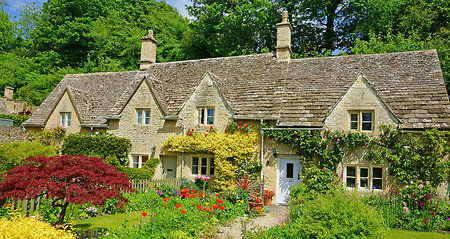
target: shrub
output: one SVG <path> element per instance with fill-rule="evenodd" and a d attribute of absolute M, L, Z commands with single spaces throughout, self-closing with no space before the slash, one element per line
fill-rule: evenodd
<path fill-rule="evenodd" d="M 333 171 L 324 167 L 320 169 L 311 163 L 305 163 L 305 168 L 303 169 L 302 182 L 291 187 L 290 191 L 290 195 L 291 199 L 290 204 L 294 207 L 300 204 L 302 204 L 309 200 L 311 200 L 322 194 L 326 194 L 338 190 L 342 190 L 342 186 Z"/>
<path fill-rule="evenodd" d="M 65 135 L 66 131 L 64 127 L 60 126 L 57 126 L 51 125 L 46 128 L 42 128 L 42 130 L 38 132 L 27 131 L 26 135 L 26 139 L 32 142 L 36 141 L 42 144 L 43 145 L 48 145 L 57 146 L 56 150 L 60 153 L 62 141 Z"/>
<path fill-rule="evenodd" d="M 298 212 L 299 216 L 290 226 L 289 231 L 292 231 L 292 236 L 301 234 L 303 238 L 359 238 L 363 237 L 368 238 L 381 238 L 382 223 L 381 218 L 377 211 L 366 205 L 355 195 L 350 195 L 340 192 L 323 195 L 319 195 L 317 198 L 305 203 Z"/>
<path fill-rule="evenodd" d="M 63 154 L 68 155 L 84 155 L 94 157 L 99 157 L 104 159 L 110 156 L 115 155 L 120 161 L 120 165 L 127 165 L 128 161 L 127 155 L 131 145 L 130 139 L 114 136 L 113 134 L 102 132 L 96 134 L 92 136 L 87 134 L 82 134 L 78 133 L 69 135 L 64 139 L 65 141 L 62 150 Z"/>
<path fill-rule="evenodd" d="M 44 222 L 32 217 L 15 216 L 14 218 L 8 219 L 4 218 L 0 219 L 0 235 L 4 238 L 11 238 L 36 239 L 40 238 L 44 239 L 64 239 L 75 238 L 71 233 L 63 230 L 59 230 L 55 228 L 48 223 Z"/>
<path fill-rule="evenodd" d="M 6 119 L 13 120 L 14 127 L 15 126 L 22 127 L 22 125 L 29 117 L 30 116 L 20 115 L 2 114 L 0 114 L 0 118 L 2 119 Z"/>
<path fill-rule="evenodd" d="M 5 172 L 13 168 L 18 165 L 20 165 L 22 160 L 31 157 L 37 157 L 42 155 L 48 157 L 56 155 L 54 150 L 49 146 L 45 146 L 38 142 L 14 142 L 11 143 L 0 145 L 0 174 Z"/>
<path fill-rule="evenodd" d="M 118 165 L 117 168 L 122 172 L 128 175 L 128 179 L 131 180 L 135 180 L 152 179 L 154 175 L 156 166 L 160 163 L 159 159 L 157 158 L 151 158 L 141 168 L 131 168 L 127 166 Z M 109 156 L 106 158 L 117 158 L 114 156 Z M 118 160 L 114 160 L 112 161 L 118 162 Z"/>

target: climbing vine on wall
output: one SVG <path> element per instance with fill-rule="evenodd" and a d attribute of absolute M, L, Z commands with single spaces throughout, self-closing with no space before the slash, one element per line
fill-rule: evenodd
<path fill-rule="evenodd" d="M 218 133 L 213 130 L 206 133 L 195 132 L 191 130 L 189 130 L 187 135 L 181 136 L 175 136 L 168 138 L 164 144 L 170 152 L 199 153 L 211 153 L 215 155 L 215 175 L 214 186 L 216 190 L 226 190 L 233 189 L 235 186 L 236 172 L 239 165 L 240 165 L 245 161 L 250 160 L 254 154 L 255 150 L 257 135 L 254 133 Z"/>
<path fill-rule="evenodd" d="M 298 153 L 303 161 L 312 161 L 316 162 L 319 168 L 325 167 L 332 170 L 335 170 L 337 166 L 342 160 L 345 154 L 352 151 L 356 148 L 366 145 L 369 141 L 368 135 L 356 132 L 347 132 L 341 131 L 331 132 L 327 130 L 322 131 L 316 130 L 303 131 L 289 130 L 268 130 L 264 132 L 265 136 L 272 138 L 278 143 L 284 143 L 297 150 Z M 264 128 L 270 128 L 270 125 L 263 125 Z"/>
<path fill-rule="evenodd" d="M 370 144 L 371 149 L 366 156 L 370 159 L 380 163 L 387 162 L 390 164 L 390 173 L 395 176 L 399 180 L 401 184 L 406 185 L 413 181 L 417 183 L 424 183 L 427 181 L 431 182 L 432 186 L 436 187 L 448 177 L 450 172 L 450 165 L 448 157 L 450 150 L 450 133 L 447 131 L 440 131 L 436 129 L 426 130 L 423 134 L 414 136 L 410 133 L 403 133 L 401 129 L 394 131 L 390 126 L 381 126 L 382 132 L 378 138 L 372 140 Z"/>

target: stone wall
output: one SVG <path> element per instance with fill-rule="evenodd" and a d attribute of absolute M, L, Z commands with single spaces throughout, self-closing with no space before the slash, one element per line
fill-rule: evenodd
<path fill-rule="evenodd" d="M 25 130 L 19 127 L 13 126 L 8 126 L 0 125 L 0 143 L 7 143 L 19 141 L 23 141 L 24 140 Z"/>

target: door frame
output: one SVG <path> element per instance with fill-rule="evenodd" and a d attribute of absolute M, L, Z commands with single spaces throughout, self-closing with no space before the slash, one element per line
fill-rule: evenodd
<path fill-rule="evenodd" d="M 286 160 L 290 160 L 298 162 L 300 178 L 297 183 L 301 183 L 302 181 L 302 164 L 299 158 L 277 158 L 277 169 L 276 186 L 276 193 L 277 197 L 276 198 L 276 203 L 278 204 L 282 204 L 287 202 L 280 201 L 280 197 L 277 196 L 279 195 L 280 191 L 279 193 L 280 186 L 279 188 L 281 172 L 280 171 L 280 165 L 282 161 Z M 295 175 L 295 172 L 294 173 Z"/>

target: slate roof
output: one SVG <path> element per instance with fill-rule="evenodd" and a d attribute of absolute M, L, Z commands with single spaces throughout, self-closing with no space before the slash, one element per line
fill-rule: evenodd
<path fill-rule="evenodd" d="M 323 127 L 324 118 L 361 74 L 399 120 L 404 128 L 417 129 L 437 127 L 450 129 L 450 106 L 436 50 L 411 52 L 315 58 L 293 59 L 289 63 L 277 61 L 272 54 L 264 54 L 151 64 L 145 71 L 67 75 L 25 124 L 27 126 L 42 126 L 66 89 L 70 94 L 80 116 L 82 125 L 106 126 L 106 117 L 119 117 L 122 109 L 143 79 L 147 80 L 167 117 L 176 117 L 183 104 L 187 100 L 206 73 L 210 74 L 234 113 L 234 117 L 251 118 L 277 118 L 279 126 L 294 127 Z"/>

